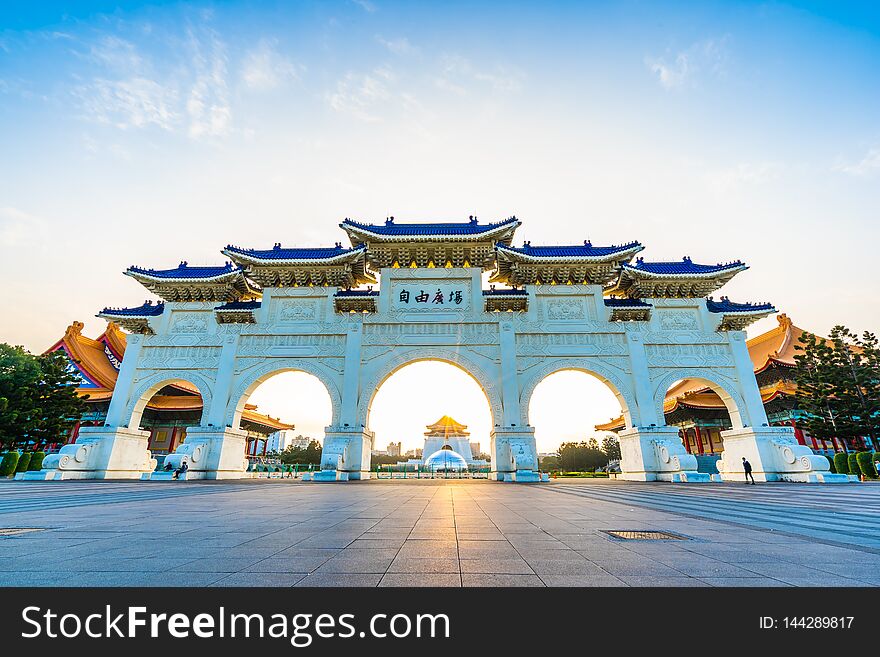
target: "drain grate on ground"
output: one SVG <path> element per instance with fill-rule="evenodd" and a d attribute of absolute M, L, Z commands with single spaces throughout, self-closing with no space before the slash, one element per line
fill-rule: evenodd
<path fill-rule="evenodd" d="M 0 528 L 0 537 L 5 537 L 14 536 L 26 533 L 44 531 L 44 528 Z"/>
<path fill-rule="evenodd" d="M 666 531 L 646 530 L 603 530 L 603 532 L 616 539 L 623 540 L 689 540 L 688 537 L 671 532 Z"/>

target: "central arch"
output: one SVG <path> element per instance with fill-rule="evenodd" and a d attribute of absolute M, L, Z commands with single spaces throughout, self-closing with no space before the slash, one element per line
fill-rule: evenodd
<path fill-rule="evenodd" d="M 374 372 L 362 385 L 358 408 L 358 417 L 362 419 L 364 427 L 369 427 L 370 411 L 379 389 L 385 381 L 398 371 L 413 363 L 429 361 L 446 363 L 456 367 L 470 376 L 479 386 L 485 395 L 490 408 L 493 426 L 500 426 L 502 415 L 502 401 L 501 394 L 494 382 L 500 380 L 500 374 L 492 375 L 472 359 L 455 350 L 449 349 L 421 349 L 408 351 L 388 359 L 375 368 Z"/>

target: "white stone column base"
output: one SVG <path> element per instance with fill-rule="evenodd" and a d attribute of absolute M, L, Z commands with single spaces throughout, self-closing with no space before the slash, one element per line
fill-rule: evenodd
<path fill-rule="evenodd" d="M 371 477 L 370 468 L 371 453 L 375 438 L 374 434 L 364 429 L 356 430 L 331 426 L 326 428 L 322 452 L 321 469 L 312 474 L 311 481 L 336 481 L 367 480 Z"/>
<path fill-rule="evenodd" d="M 678 428 L 669 426 L 637 427 L 619 432 L 619 439 L 621 451 L 621 475 L 617 478 L 633 481 L 663 481 L 689 483 L 710 481 L 710 475 L 697 472 L 697 459 L 685 450 L 681 440 Z"/>
<path fill-rule="evenodd" d="M 246 456 L 247 432 L 239 429 L 194 426 L 187 429 L 185 442 L 177 447 L 174 452 L 168 455 L 165 460 L 166 467 L 169 463 L 172 469 L 153 473 L 148 478 L 158 480 L 173 478 L 173 471 L 186 462 L 188 466 L 185 476 L 181 476 L 181 480 L 215 479 L 239 479 L 245 477 L 248 464 Z"/>
<path fill-rule="evenodd" d="M 496 427 L 490 434 L 490 451 L 492 459 L 492 470 L 489 475 L 489 480 L 512 482 L 538 482 L 542 480 L 538 471 L 538 459 L 533 427 L 529 426 L 520 427 L 514 426 L 507 427 Z"/>
<path fill-rule="evenodd" d="M 143 473 L 152 471 L 157 465 L 148 449 L 150 432 L 119 427 L 82 427 L 75 443 L 63 446 L 59 452 L 45 457 L 41 471 L 32 473 L 34 479 L 140 479 Z"/>
<path fill-rule="evenodd" d="M 831 474 L 828 460 L 823 456 L 814 454 L 808 446 L 798 444 L 792 427 L 751 427 L 723 431 L 724 450 L 717 466 L 723 481 L 746 481 L 741 457 L 746 457 L 752 467 L 752 475 L 756 481 L 783 481 L 825 483 L 846 483 L 850 479 L 845 475 Z"/>

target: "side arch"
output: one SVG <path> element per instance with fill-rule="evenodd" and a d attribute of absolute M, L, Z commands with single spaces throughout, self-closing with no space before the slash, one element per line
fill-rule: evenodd
<path fill-rule="evenodd" d="M 381 385 L 396 372 L 413 363 L 425 361 L 443 362 L 457 367 L 473 378 L 485 394 L 492 416 L 492 426 L 500 426 L 502 419 L 502 400 L 500 391 L 493 382 L 501 380 L 499 375 L 493 376 L 472 359 L 455 350 L 447 349 L 419 349 L 415 351 L 408 351 L 386 360 L 379 365 L 368 379 L 361 382 L 358 404 L 358 417 L 368 429 L 370 409 Z"/>
<path fill-rule="evenodd" d="M 202 400 L 202 414 L 199 424 L 203 424 L 213 399 L 213 382 L 200 373 L 189 370 L 172 370 L 170 371 L 159 371 L 139 381 L 131 393 L 126 409 L 125 415 L 128 419 L 127 427 L 134 429 L 139 428 L 144 410 L 152 397 L 165 386 L 181 381 L 191 384 L 197 388 Z"/>
<path fill-rule="evenodd" d="M 712 370 L 702 369 L 695 371 L 691 369 L 677 369 L 665 373 L 654 382 L 654 405 L 659 418 L 664 418 L 664 405 L 666 394 L 673 383 L 680 380 L 687 379 L 697 380 L 703 382 L 719 396 L 727 409 L 733 429 L 738 429 L 751 424 L 747 409 L 736 382 L 725 376 Z"/>
<path fill-rule="evenodd" d="M 614 394 L 620 404 L 627 429 L 633 426 L 633 411 L 637 409 L 634 392 L 620 376 L 590 359 L 582 358 L 564 358 L 550 361 L 530 370 L 527 374 L 528 378 L 521 387 L 520 396 L 520 416 L 523 424 L 530 424 L 529 414 L 530 402 L 535 390 L 541 382 L 549 376 L 561 371 L 579 371 L 590 375 L 604 383 Z M 634 422 L 639 422 L 637 415 Z"/>
<path fill-rule="evenodd" d="M 259 385 L 276 375 L 285 372 L 297 371 L 312 375 L 323 384 L 331 399 L 332 417 L 331 424 L 338 424 L 341 407 L 341 394 L 338 380 L 339 376 L 327 368 L 315 362 L 311 359 L 293 358 L 279 358 L 273 359 L 238 376 L 226 408 L 225 419 L 226 425 L 234 428 L 238 428 L 247 400 Z"/>

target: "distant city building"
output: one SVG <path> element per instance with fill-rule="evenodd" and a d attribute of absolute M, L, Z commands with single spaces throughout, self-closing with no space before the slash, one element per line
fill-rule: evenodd
<path fill-rule="evenodd" d="M 480 442 L 470 442 L 470 447 L 472 455 L 473 455 L 478 457 L 481 453 L 480 446 Z"/>
<path fill-rule="evenodd" d="M 267 451 L 271 451 L 282 452 L 289 447 L 297 449 L 306 449 L 313 440 L 311 437 L 299 435 L 294 436 L 293 430 L 282 430 L 269 435 L 267 443 Z"/>
<path fill-rule="evenodd" d="M 398 443 L 390 442 L 385 452 L 386 456 L 400 457 L 402 452 L 402 442 L 396 442 Z"/>

